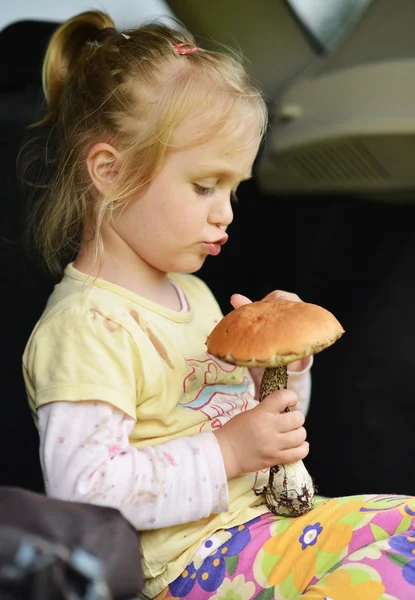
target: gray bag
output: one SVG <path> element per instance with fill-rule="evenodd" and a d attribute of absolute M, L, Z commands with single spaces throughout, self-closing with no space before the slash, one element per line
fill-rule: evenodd
<path fill-rule="evenodd" d="M 116 509 L 53 499 L 46 496 L 18 488 L 0 487 L 0 600 L 128 600 L 138 596 L 142 588 L 143 580 L 138 533 Z"/>

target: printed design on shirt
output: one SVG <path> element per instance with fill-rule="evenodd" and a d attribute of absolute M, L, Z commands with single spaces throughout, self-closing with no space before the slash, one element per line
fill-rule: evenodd
<path fill-rule="evenodd" d="M 254 482 L 252 486 L 253 491 L 254 490 L 258 490 L 262 491 L 263 487 L 267 485 L 269 477 L 269 470 L 267 467 L 266 469 L 260 470 L 255 472 Z M 261 504 L 263 503 L 262 501 Z"/>
<path fill-rule="evenodd" d="M 209 419 L 201 426 L 200 431 L 207 427 L 209 429 L 215 429 L 220 427 L 234 415 L 244 411 L 253 406 L 253 385 L 247 370 L 221 361 L 206 353 L 206 359 L 198 359 L 192 358 L 186 359 L 188 373 L 183 382 L 183 395 L 178 406 L 203 413 Z"/>

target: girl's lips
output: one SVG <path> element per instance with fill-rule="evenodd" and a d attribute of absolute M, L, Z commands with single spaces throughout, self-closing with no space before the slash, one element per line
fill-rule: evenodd
<path fill-rule="evenodd" d="M 221 250 L 221 246 L 225 244 L 227 242 L 229 235 L 225 233 L 224 232 L 223 237 L 214 242 L 203 242 L 202 244 L 204 248 L 207 253 L 212 255 L 215 256 L 219 254 Z"/>
<path fill-rule="evenodd" d="M 211 256 L 215 256 L 219 254 L 221 250 L 221 246 L 220 242 L 212 243 L 203 242 L 203 246 L 207 253 L 213 255 Z"/>

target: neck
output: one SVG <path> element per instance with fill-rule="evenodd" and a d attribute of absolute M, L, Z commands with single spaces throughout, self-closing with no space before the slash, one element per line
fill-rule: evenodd
<path fill-rule="evenodd" d="M 125 288 L 138 294 L 158 302 L 171 286 L 168 280 L 167 273 L 159 271 L 139 256 L 122 240 L 110 231 L 103 230 L 103 251 L 101 255 L 95 256 L 95 242 L 86 231 L 82 241 L 80 251 L 74 263 L 75 268 L 93 277 L 98 277 Z"/>

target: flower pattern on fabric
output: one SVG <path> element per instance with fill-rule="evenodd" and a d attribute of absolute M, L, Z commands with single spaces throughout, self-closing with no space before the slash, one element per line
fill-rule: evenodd
<path fill-rule="evenodd" d="M 335 499 L 320 503 L 313 509 L 313 517 L 314 525 L 309 525 L 309 514 L 292 519 L 284 519 L 271 526 L 271 535 L 257 555 L 254 564 L 254 573 L 258 583 L 261 587 L 278 586 L 283 583 L 288 588 L 280 591 L 280 595 L 284 598 L 294 594 L 301 593 L 310 582 L 310 572 L 317 576 L 325 574 L 326 564 L 328 555 L 331 563 L 340 561 L 346 554 L 348 546 L 353 534 L 353 527 L 344 521 L 346 516 L 359 512 L 362 503 L 357 498 L 346 503 L 341 502 Z M 287 544 L 287 539 L 293 540 L 294 535 L 302 549 L 299 556 L 295 543 Z"/>
<path fill-rule="evenodd" d="M 215 553 L 218 548 L 228 541 L 231 536 L 228 530 L 220 530 L 212 535 L 200 545 L 195 554 L 192 561 L 194 566 L 195 566 L 196 570 L 200 568 L 206 558 L 211 555 Z"/>
<path fill-rule="evenodd" d="M 415 586 L 415 531 L 414 531 L 392 537 L 389 542 L 391 548 L 399 552 L 401 556 L 397 556 L 391 553 L 387 557 L 394 562 L 400 563 L 403 567 L 403 576 L 408 583 Z M 403 562 L 402 555 L 409 558 L 405 565 Z"/>
<path fill-rule="evenodd" d="M 207 556 L 200 568 L 196 569 L 194 563 L 191 563 L 181 576 L 171 583 L 169 587 L 170 592 L 174 597 L 181 598 L 186 596 L 192 589 L 196 581 L 204 591 L 210 592 L 215 591 L 222 585 L 226 572 L 226 564 L 225 559 L 237 556 L 247 546 L 251 539 L 249 528 L 261 518 L 258 517 L 245 524 L 233 527 L 227 530 L 230 535 L 229 540 L 220 546 L 213 555 Z"/>
<path fill-rule="evenodd" d="M 367 558 L 372 560 L 376 560 L 382 557 L 382 553 L 381 549 L 382 545 L 378 542 L 376 546 L 369 545 L 371 546 L 366 546 L 352 553 L 349 557 L 354 562 L 361 561 Z M 387 548 L 387 541 L 385 541 L 385 548 Z"/>
<path fill-rule="evenodd" d="M 329 600 L 332 598 L 336 600 L 351 600 L 354 598 L 361 598 L 365 600 L 380 600 L 384 598 L 385 587 L 381 582 L 377 580 L 379 577 L 375 570 L 367 566 L 362 569 L 358 569 L 359 565 L 353 565 L 357 568 L 349 569 L 339 569 L 327 575 L 322 582 L 319 583 L 318 587 L 308 587 L 307 592 L 318 591 L 325 591 L 325 589 L 329 590 L 330 596 L 324 596 Z"/>
<path fill-rule="evenodd" d="M 406 496 L 393 496 L 379 495 L 381 496 L 376 496 L 365 501 L 360 509 L 360 512 L 367 513 L 374 512 L 378 513 L 392 511 L 399 509 L 400 514 L 406 517 L 413 517 L 415 516 L 414 498 Z M 411 503 L 413 508 L 409 507 Z"/>
<path fill-rule="evenodd" d="M 232 580 L 225 578 L 223 582 L 217 591 L 217 593 L 209 600 L 251 600 L 254 596 L 256 587 L 253 582 L 246 582 L 243 574 L 240 574 Z"/>
<path fill-rule="evenodd" d="M 415 534 L 415 518 L 409 516 L 415 509 L 415 498 L 392 497 L 371 495 L 329 499 L 316 498 L 313 511 L 299 518 L 289 519 L 265 513 L 247 526 L 257 521 L 247 532 L 244 527 L 235 527 L 227 533 L 234 537 L 224 540 L 225 530 L 219 530 L 209 538 L 207 547 L 199 547 L 199 565 L 195 562 L 178 578 L 182 583 L 182 588 L 172 585 L 159 596 L 157 600 L 268 600 L 293 600 L 304 595 L 314 600 L 350 600 L 357 597 L 366 600 L 414 600 Z M 207 553 L 207 557 L 200 565 L 200 560 Z M 372 510 L 375 505 L 380 510 Z"/>
<path fill-rule="evenodd" d="M 308 546 L 312 546 L 316 544 L 318 536 L 320 535 L 323 530 L 319 522 L 315 523 L 316 524 L 306 526 L 303 531 L 302 535 L 300 536 L 299 541 L 302 546 L 302 550 L 305 550 Z"/>

